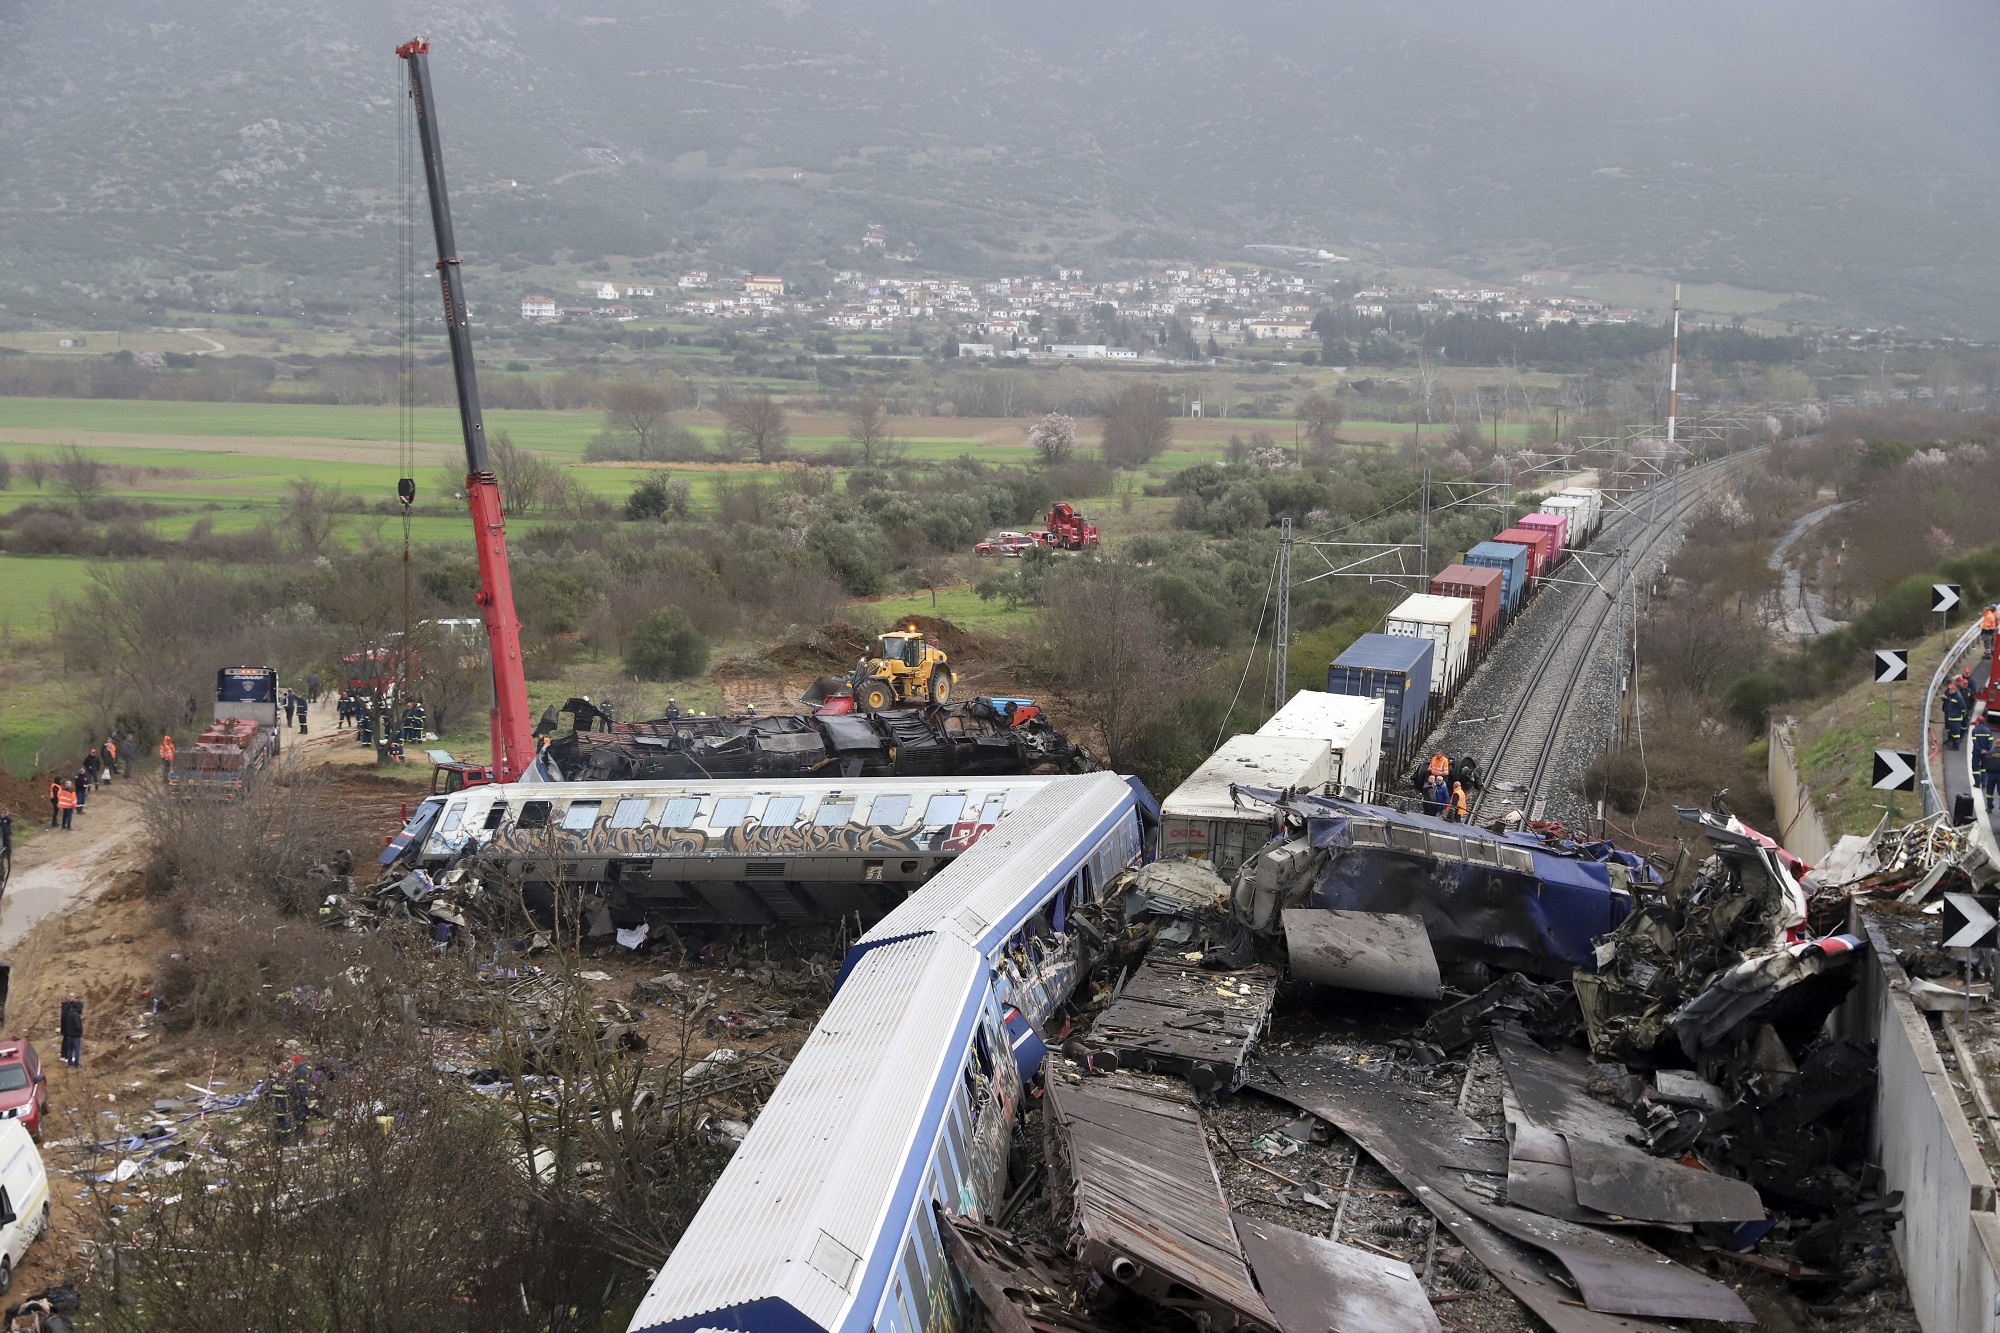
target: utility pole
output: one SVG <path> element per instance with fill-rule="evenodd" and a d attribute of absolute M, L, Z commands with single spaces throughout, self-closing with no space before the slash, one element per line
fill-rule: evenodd
<path fill-rule="evenodd" d="M 1673 308 L 1669 386 L 1669 409 L 1667 423 L 1667 436 L 1668 452 L 1670 457 L 1676 442 L 1678 347 L 1681 316 L 1681 287 L 1677 282 Z"/>
<path fill-rule="evenodd" d="M 1281 519 L 1277 572 L 1277 610 L 1275 631 L 1273 672 L 1274 708 L 1282 708 L 1288 700 L 1288 655 L 1290 640 L 1291 574 L 1293 542 L 1293 525 L 1290 517 Z"/>

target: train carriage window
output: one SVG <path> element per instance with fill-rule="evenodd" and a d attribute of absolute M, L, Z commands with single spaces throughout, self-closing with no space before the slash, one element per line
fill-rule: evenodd
<path fill-rule="evenodd" d="M 1532 874 L 1534 870 L 1533 854 L 1526 848 L 1502 844 L 1498 849 L 1498 854 L 1501 865 L 1509 870 Z"/>
<path fill-rule="evenodd" d="M 986 797 L 981 813 L 979 822 L 983 824 L 992 824 L 997 822 L 1005 812 L 1006 798 L 1003 793 Z"/>
<path fill-rule="evenodd" d="M 650 802 L 647 798 L 625 798 L 618 800 L 608 826 L 613 829 L 629 829 L 641 827 L 644 821 L 644 816 Z"/>
<path fill-rule="evenodd" d="M 770 798 L 760 822 L 766 826 L 789 826 L 795 822 L 802 804 L 801 798 L 794 796 L 782 796 Z"/>
<path fill-rule="evenodd" d="M 965 804 L 964 794 L 941 794 L 931 798 L 926 807 L 923 822 L 925 826 L 938 826 L 954 824 L 958 821 Z"/>
<path fill-rule="evenodd" d="M 901 1257 L 903 1281 L 909 1293 L 913 1312 L 917 1318 L 919 1328 L 929 1328 L 932 1312 L 929 1287 L 919 1263 L 913 1240 L 906 1243 Z"/>
<path fill-rule="evenodd" d="M 708 822 L 711 829 L 722 830 L 736 827 L 743 823 L 747 817 L 751 800 L 746 797 L 718 799 L 714 806 Z"/>
<path fill-rule="evenodd" d="M 1388 830 L 1391 845 L 1402 850 L 1424 852 L 1428 850 L 1424 832 L 1418 829 L 1393 826 Z"/>
<path fill-rule="evenodd" d="M 935 1214 L 927 1202 L 920 1201 L 917 1213 L 913 1220 L 912 1231 L 917 1243 L 919 1257 L 927 1273 L 940 1276 L 941 1280 L 948 1282 L 949 1277 L 944 1266 L 935 1229 Z"/>
<path fill-rule="evenodd" d="M 1461 839 L 1455 835 L 1435 833 L 1430 833 L 1428 837 L 1429 849 L 1433 855 L 1458 859 L 1463 859 L 1463 844 Z"/>
<path fill-rule="evenodd" d="M 566 811 L 561 825 L 567 831 L 589 831 L 596 825 L 601 809 L 601 802 L 580 800 L 572 802 Z"/>
<path fill-rule="evenodd" d="M 822 827 L 842 826 L 851 822 L 855 805 L 850 801 L 823 801 L 819 806 L 814 819 L 814 825 Z"/>
<path fill-rule="evenodd" d="M 447 833 L 455 831 L 459 828 L 465 809 L 465 803 L 457 802 L 448 807 L 439 826 L 439 831 Z"/>
<path fill-rule="evenodd" d="M 906 817 L 910 804 L 910 797 L 906 795 L 882 795 L 875 798 L 868 821 L 869 825 L 880 827 L 893 827 L 901 824 Z"/>
<path fill-rule="evenodd" d="M 499 828 L 504 821 L 507 809 L 506 802 L 495 802 L 488 810 L 482 827 L 486 830 L 494 830 Z"/>
<path fill-rule="evenodd" d="M 699 797 L 681 797 L 669 800 L 659 820 L 659 826 L 665 828 L 685 828 L 692 827 L 696 820 L 700 802 Z"/>
<path fill-rule="evenodd" d="M 524 803 L 516 822 L 516 829 L 529 830 L 546 828 L 550 817 L 553 802 L 546 800 L 532 800 Z"/>

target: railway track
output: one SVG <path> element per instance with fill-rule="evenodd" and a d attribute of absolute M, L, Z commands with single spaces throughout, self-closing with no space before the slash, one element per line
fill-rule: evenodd
<path fill-rule="evenodd" d="M 1489 816 L 1505 807 L 1518 807 L 1527 819 L 1544 818 L 1559 741 L 1575 712 L 1587 670 L 1603 649 L 1603 632 L 1618 609 L 1618 600 L 1635 577 L 1657 568 L 1656 550 L 1678 532 L 1683 519 L 1725 480 L 1744 455 L 1733 455 L 1677 475 L 1667 513 L 1650 518 L 1628 513 L 1602 532 L 1596 550 L 1621 541 L 1631 543 L 1608 575 L 1597 580 L 1601 588 L 1583 590 L 1584 602 L 1573 607 L 1573 618 L 1555 630 L 1533 660 L 1482 761 L 1483 785 L 1474 806 L 1474 817 Z"/>

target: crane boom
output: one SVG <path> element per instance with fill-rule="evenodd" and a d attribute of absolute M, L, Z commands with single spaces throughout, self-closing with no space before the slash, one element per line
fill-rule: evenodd
<path fill-rule="evenodd" d="M 476 594 L 490 646 L 493 698 L 490 719 L 494 781 L 507 783 L 518 779 L 534 760 L 535 749 L 505 535 L 502 495 L 491 466 L 477 390 L 466 300 L 447 196 L 439 130 L 434 113 L 428 65 L 428 40 L 417 38 L 396 48 L 396 55 L 406 61 L 438 252 L 437 268 L 460 413 L 467 466 L 466 491 L 475 531 L 480 587 Z"/>

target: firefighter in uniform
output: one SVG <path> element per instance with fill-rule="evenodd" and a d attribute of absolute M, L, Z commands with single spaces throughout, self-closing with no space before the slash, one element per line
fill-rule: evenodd
<path fill-rule="evenodd" d="M 1946 735 L 1946 749 L 1958 750 L 1964 737 L 1967 718 L 1967 699 L 1957 688 L 1946 691 L 1943 707 Z"/>
<path fill-rule="evenodd" d="M 1984 763 L 1975 775 L 1984 791 L 1986 808 L 1989 813 L 1994 810 L 1996 797 L 2000 792 L 2000 746 L 1994 746 L 1988 750 Z"/>
<path fill-rule="evenodd" d="M 1970 732 L 1971 752 L 1971 766 L 1975 775 L 1982 771 L 1989 753 L 1993 747 L 1994 737 L 1983 712 L 1974 723 Z"/>

